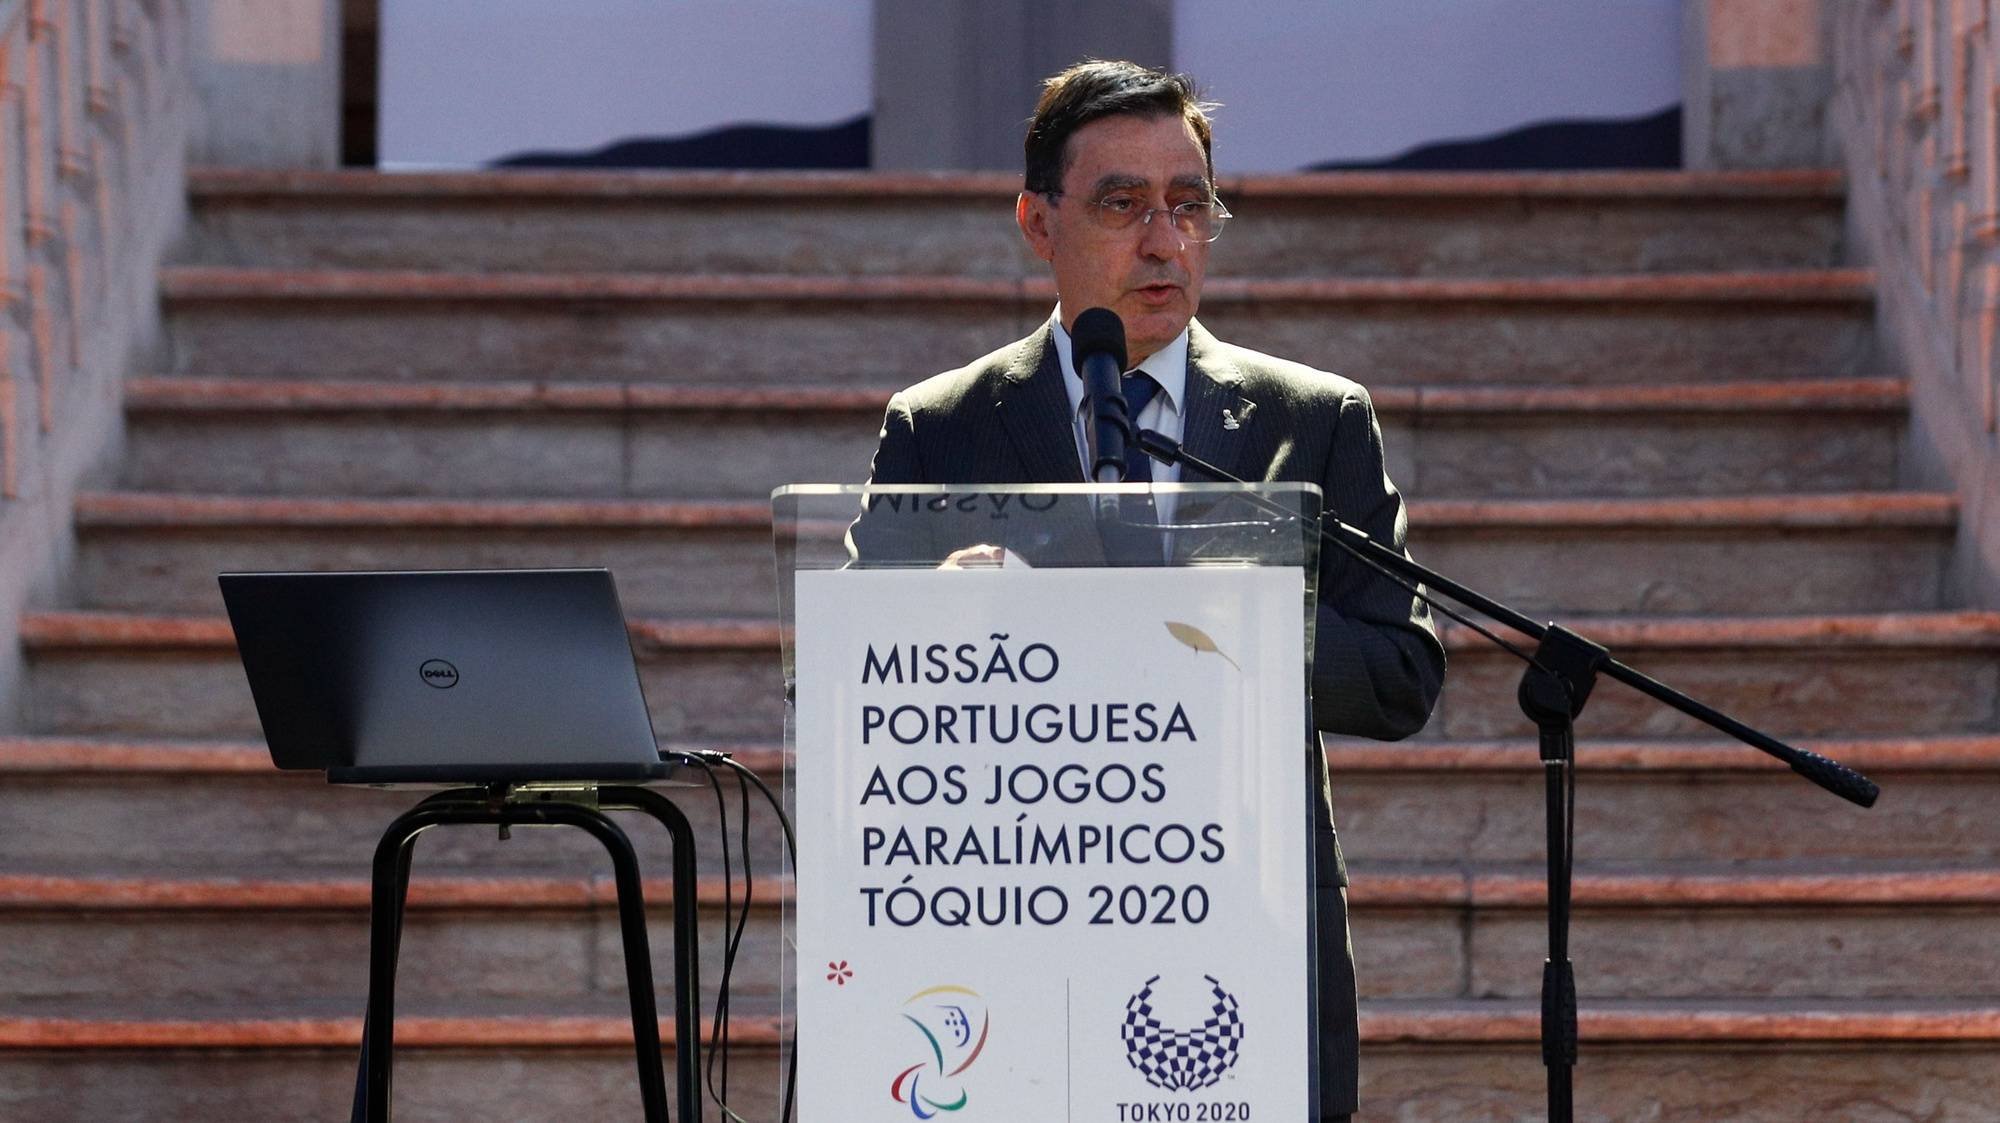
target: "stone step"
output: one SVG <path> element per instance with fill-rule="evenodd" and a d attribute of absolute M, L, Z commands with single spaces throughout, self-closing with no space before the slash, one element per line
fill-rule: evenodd
<path fill-rule="evenodd" d="M 23 619 L 22 640 L 33 667 L 24 694 L 27 728 L 43 732 L 118 733 L 169 736 L 255 735 L 259 728 L 226 618 L 81 612 L 33 614 Z M 781 731 L 782 689 L 777 625 L 763 621 L 715 620 L 698 622 L 653 621 L 634 625 L 633 639 L 644 688 L 661 738 L 674 741 L 772 739 Z"/>
<path fill-rule="evenodd" d="M 1868 736 L 1987 732 L 2000 728 L 2000 613 L 1966 611 L 1842 616 L 1572 619 L 1569 624 L 1639 669 L 1776 736 Z M 254 734 L 259 729 L 226 618 L 48 611 L 25 615 L 20 631 L 28 665 L 24 698 L 28 729 L 52 733 L 202 736 Z M 656 728 L 666 740 L 772 740 L 783 728 L 778 626 L 749 620 L 638 620 L 630 629 Z M 1443 633 L 1455 664 L 1426 734 L 1433 738 L 1479 739 L 1533 732 L 1514 704 L 1519 664 L 1462 627 Z M 1702 727 L 1632 691 L 1607 684 L 1578 723 L 1581 736 L 1668 736 L 1700 733 Z"/>
<path fill-rule="evenodd" d="M 255 876 L 270 870 L 365 877 L 380 833 L 421 798 L 423 792 L 328 785 L 320 772 L 277 771 L 260 744 L 28 738 L 0 742 L 0 800 L 13 822 L 33 826 L 4 859 L 17 872 L 75 876 L 111 870 L 157 876 L 193 872 L 223 876 Z M 603 846 L 575 830 L 525 830 L 504 841 L 489 829 L 460 825 L 427 833 L 417 850 L 417 871 L 548 875 L 610 872 Z M 739 880 L 746 870 L 740 849 L 741 801 L 734 780 L 723 780 L 721 802 L 699 770 L 685 766 L 672 783 L 659 789 L 685 813 L 695 833 L 697 869 L 707 878 L 724 875 L 722 822 L 729 823 L 730 869 Z M 751 791 L 749 871 L 756 877 L 775 876 L 784 866 L 783 836 L 766 801 Z M 640 815 L 620 812 L 614 818 L 624 824 L 644 871 L 664 877 L 672 865 L 666 830 Z M 780 754 L 753 751 L 746 759 L 777 776 L 783 772 Z"/>
<path fill-rule="evenodd" d="M 1604 863 L 1744 861 L 1989 863 L 2000 858 L 2000 825 L 1988 811 L 2000 794 L 2000 737 L 1993 734 L 1798 738 L 1788 741 L 1844 763 L 1882 784 L 1883 794 L 1874 808 L 1857 808 L 1815 787 L 1763 752 L 1733 741 L 1625 739 L 1584 729 L 1577 746 L 1576 853 L 1582 861 Z M 1345 854 L 1353 862 L 1531 862 L 1545 859 L 1544 778 L 1534 740 L 1368 742 L 1336 737 L 1326 744 L 1336 818 Z M 1589 706 L 1596 707 L 1626 688 L 1602 681 Z"/>
<path fill-rule="evenodd" d="M 1941 865 L 2000 862 L 2000 734 L 1802 740 L 1798 743 L 1867 773 L 1885 789 L 1877 807 L 1859 810 L 1811 786 L 1765 754 L 1733 742 L 1584 738 L 1578 748 L 1577 853 L 1591 863 L 1843 861 Z M 75 875 L 113 871 L 152 875 L 246 876 L 270 868 L 359 875 L 382 829 L 417 798 L 413 794 L 329 787 L 314 773 L 280 773 L 257 742 L 186 742 L 126 738 L 28 737 L 0 740 L 0 821 L 19 824 L 7 853 L 24 870 Z M 1536 862 L 1543 858 L 1542 775 L 1532 741 L 1418 741 L 1390 744 L 1334 738 L 1328 754 L 1344 851 L 1357 865 Z M 502 845 L 488 833 L 469 829 L 435 833 L 422 844 L 423 868 L 440 872 L 514 869 L 541 874 L 606 869 L 601 848 L 570 832 L 542 832 Z M 696 789 L 673 793 L 700 831 L 697 861 L 710 874 L 721 871 L 713 796 Z M 778 831 L 753 794 L 752 858 L 760 876 L 781 868 Z M 739 747 L 737 757 L 779 787 L 784 755 L 776 748 Z M 665 837 L 641 823 L 630 832 L 649 870 L 666 870 Z"/>
<path fill-rule="evenodd" d="M 1718 1003 L 1585 1003 L 1580 1012 L 1581 1060 L 1574 1076 L 1578 1119 L 1866 1119 L 1894 1110 L 1912 1118 L 1982 1120 L 2000 1093 L 2000 1007 L 1979 1003 L 1773 1002 Z M 0 1094 L 26 1118 L 51 1121 L 123 1119 L 230 1121 L 339 1117 L 350 1103 L 359 1018 L 234 1012 L 208 1016 L 192 1011 L 173 1016 L 0 1020 Z M 399 1021 L 396 1083 L 399 1118 L 428 1121 L 494 1117 L 517 1121 L 630 1118 L 636 1101 L 627 1021 L 603 1014 L 571 1017 L 414 1017 Z M 1546 1078 L 1536 1046 L 1540 1007 L 1522 1001 L 1363 1003 L 1361 1117 L 1468 1120 L 1536 1117 L 1546 1101 Z M 738 1019 L 730 1102 L 747 1119 L 778 1119 L 780 1027 Z"/>
<path fill-rule="evenodd" d="M 182 266 L 161 273 L 171 372 L 290 378 L 611 380 L 770 387 L 809 383 L 875 387 L 908 383 L 987 353 L 1045 322 L 1055 298 L 1052 281 L 939 275 L 851 276 L 662 275 L 238 269 Z M 1371 386 L 1433 383 L 1452 378 L 1515 383 L 1666 382 L 1855 376 L 1875 371 L 1872 275 L 1864 269 L 1484 279 L 1216 279 L 1203 290 L 1203 322 L 1232 342 L 1346 374 Z"/>
<path fill-rule="evenodd" d="M 62 1121 L 141 1119 L 165 1121 L 251 1121 L 346 1118 L 352 1099 L 361 1017 L 344 1005 L 312 1014 L 265 1004 L 264 1008 L 180 1009 L 152 1012 L 83 1007 L 59 1017 L 0 1017 L 0 1099 L 23 1119 Z M 629 1015 L 604 1009 L 555 1013 L 533 1000 L 481 1013 L 398 1008 L 393 1103 L 397 1119 L 440 1122 L 472 1118 L 541 1121 L 636 1118 L 640 1114 Z M 779 1115 L 783 1023 L 769 1014 L 731 1017 L 729 1105 L 747 1119 L 776 1119 Z M 670 1018 L 660 1025 L 670 1096 L 673 1078 Z M 720 1118 L 714 1103 L 707 1103 L 705 1118 Z"/>
<path fill-rule="evenodd" d="M 127 446 L 122 471 L 127 486 L 149 490 L 279 495 L 762 498 L 782 483 L 865 479 L 889 390 L 801 386 L 782 390 L 624 383 L 431 383 L 148 377 L 126 383 Z M 1893 487 L 1900 477 L 1908 388 L 1897 379 L 1583 387 L 1384 387 L 1374 395 L 1395 480 L 1408 495 L 1483 498 L 1852 491 Z"/>
<path fill-rule="evenodd" d="M 1575 881 L 1572 954 L 1583 999 L 1782 998 L 2000 999 L 2000 960 L 1991 955 L 1991 935 L 2000 919 L 2000 868 L 1694 868 L 1684 864 L 1628 873 L 1580 872 Z M 300 1003 L 365 1003 L 370 897 L 366 876 L 209 879 L 0 875 L 0 957 L 9 1007 L 20 1013 L 58 1013 L 76 1003 L 253 1003 L 276 988 Z M 413 881 L 402 951 L 399 996 L 418 1003 L 468 999 L 617 1000 L 626 986 L 613 891 L 607 879 L 424 875 Z M 1545 885 L 1540 872 L 1481 867 L 1356 868 L 1349 894 L 1362 997 L 1370 999 L 1527 998 L 1537 996 L 1546 948 Z M 774 1003 L 784 971 L 778 903 L 790 886 L 767 879 L 759 883 L 731 983 L 731 995 L 748 1003 Z M 723 884 L 710 878 L 701 887 L 703 1008 L 712 1010 L 723 964 Z M 648 882 L 656 976 L 670 980 L 668 885 Z M 254 942 L 230 938 L 254 930 Z"/>
<path fill-rule="evenodd" d="M 250 1003 L 279 992 L 292 1002 L 366 1004 L 371 900 L 365 851 L 341 871 L 353 876 L 308 878 L 293 872 L 273 877 L 228 879 L 67 877 L 0 873 L 0 963 L 7 966 L 7 1005 L 18 1012 L 58 1013 L 78 1003 Z M 433 876 L 417 863 L 400 953 L 398 1000 L 445 1004 L 457 998 L 575 1001 L 623 997 L 626 984 L 615 889 L 610 877 Z M 781 972 L 780 896 L 789 898 L 789 880 L 758 878 L 729 988 L 735 998 L 774 1005 Z M 713 1010 L 728 938 L 723 915 L 726 891 L 739 916 L 746 886 L 740 876 L 731 883 L 705 876 L 700 887 L 702 1009 Z M 655 976 L 662 992 L 672 989 L 671 885 L 650 877 L 645 886 Z M 254 941 L 231 935 L 255 931 Z"/>
<path fill-rule="evenodd" d="M 618 577 L 622 603 L 636 615 L 765 617 L 775 610 L 772 522 L 766 503 L 618 500 L 352 499 L 112 492 L 81 495 L 76 506 L 79 590 L 86 606 L 118 610 L 220 611 L 215 573 L 246 570 L 433 569 L 529 566 L 608 566 Z M 1957 516 L 1955 499 L 1945 494 L 1893 492 L 1658 499 L 1416 500 L 1410 506 L 1412 552 L 1426 563 L 1530 612 L 1673 613 L 1923 611 L 1942 605 L 1944 567 Z"/>
<path fill-rule="evenodd" d="M 946 273 L 997 276 L 1039 275 L 1044 267 L 1029 254 L 1012 218 L 1019 177 L 1007 174 L 530 172 L 414 174 L 206 169 L 190 175 L 190 229 L 181 257 L 192 263 L 229 266 L 675 272 Z M 1238 218 L 1212 252 L 1216 275 L 1411 275 L 1825 267 L 1841 259 L 1843 190 L 1836 172 L 1447 173 L 1252 176 L 1225 178 L 1218 189 Z"/>
<path fill-rule="evenodd" d="M 1580 1013 L 1580 1054 L 1574 1074 L 1576 1118 L 1583 1120 L 1855 1120 L 1887 1118 L 1985 1119 L 2000 1089 L 2000 1012 L 1978 1004 L 1890 1005 L 1866 1002 L 1849 1004 L 1583 1004 Z M 1363 1006 L 1360 1119 L 1507 1120 L 1545 1118 L 1547 1078 L 1537 1045 L 1541 1012 L 1538 1003 L 1420 1004 Z"/>
<path fill-rule="evenodd" d="M 1952 612 L 1837 616 L 1585 619 L 1568 622 L 1633 667 L 1747 723 L 1783 737 L 1990 732 L 2000 725 L 2000 612 Z M 1452 626 L 1443 637 L 1456 662 L 1426 733 L 1456 739 L 1522 736 L 1534 732 L 1514 703 L 1521 664 L 1466 629 Z M 1682 736 L 1702 734 L 1707 728 L 1622 685 L 1606 682 L 1577 723 L 1579 736 Z"/>

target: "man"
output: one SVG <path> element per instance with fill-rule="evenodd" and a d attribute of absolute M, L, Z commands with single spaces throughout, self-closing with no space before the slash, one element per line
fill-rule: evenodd
<path fill-rule="evenodd" d="M 1135 371 L 1125 382 L 1139 426 L 1182 440 L 1190 452 L 1252 480 L 1316 482 L 1330 512 L 1400 550 L 1406 527 L 1402 501 L 1385 474 L 1380 433 L 1367 392 L 1347 379 L 1220 342 L 1196 322 L 1209 246 L 1229 216 L 1215 197 L 1209 121 L 1189 79 L 1123 62 L 1091 61 L 1049 78 L 1026 135 L 1026 188 L 1017 199 L 1016 222 L 1037 256 L 1050 264 L 1060 297 L 1055 317 L 1027 338 L 898 393 L 889 404 L 870 478 L 874 484 L 1080 482 L 1085 478 L 1083 387 L 1072 365 L 1068 329 L 1084 309 L 1106 307 L 1122 318 Z M 1329 546 L 1321 560 L 1312 697 L 1314 725 L 1324 732 L 1390 739 L 1409 736 L 1426 723 L 1441 686 L 1445 658 L 1426 609 L 1407 592 Z M 1346 923 L 1345 874 L 1333 828 L 1323 753 L 1311 752 L 1321 793 L 1316 834 L 1319 892 L 1322 1119 L 1344 1119 L 1355 1107 L 1355 992 Z M 1177 468 L 1133 462 L 1155 482 L 1179 480 Z M 1001 549 L 959 551 L 999 562 Z M 867 527 L 856 525 L 856 540 L 866 553 Z"/>

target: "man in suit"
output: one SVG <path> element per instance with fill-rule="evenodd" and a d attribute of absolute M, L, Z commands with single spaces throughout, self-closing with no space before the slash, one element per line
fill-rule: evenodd
<path fill-rule="evenodd" d="M 1209 119 L 1188 78 L 1127 63 L 1091 61 L 1049 78 L 1027 134 L 1025 189 L 1017 199 L 1016 221 L 1035 254 L 1051 266 L 1060 298 L 1052 319 L 1025 339 L 896 394 L 889 404 L 870 476 L 875 485 L 1084 481 L 1083 388 L 1072 366 L 1068 328 L 1085 308 L 1110 308 L 1122 319 L 1135 372 L 1125 379 L 1137 425 L 1182 440 L 1188 452 L 1253 481 L 1309 481 L 1322 487 L 1327 512 L 1401 550 L 1407 526 L 1401 498 L 1385 474 L 1381 435 L 1367 391 L 1348 379 L 1222 342 L 1196 322 L 1209 246 L 1229 216 L 1215 195 Z M 1426 723 L 1441 687 L 1445 656 L 1423 603 L 1330 546 L 1320 560 L 1312 697 L 1314 724 L 1322 732 L 1394 740 L 1414 733 Z M 1345 1119 L 1355 1108 L 1357 1034 L 1353 969 L 1346 922 L 1345 871 L 1334 832 L 1323 752 L 1310 751 L 1320 791 L 1315 824 L 1323 1120 Z M 1004 564 L 1014 553 L 1007 544 L 973 541 L 954 558 Z M 1181 479 L 1177 469 L 1132 459 L 1132 467 L 1158 483 Z M 868 557 L 871 518 L 855 526 L 855 547 Z"/>

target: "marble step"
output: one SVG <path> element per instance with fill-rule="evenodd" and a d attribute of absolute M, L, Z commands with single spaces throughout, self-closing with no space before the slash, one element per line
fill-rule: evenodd
<path fill-rule="evenodd" d="M 1884 1107 L 1917 1118 L 1979 1120 L 2000 1097 L 2000 1009 L 1989 1003 L 1774 1002 L 1586 1003 L 1580 1012 L 1581 1062 L 1574 1075 L 1578 1119 L 1838 1119 L 1880 1116 Z M 115 1015 L 0 1019 L 0 1093 L 27 1118 L 52 1121 L 122 1119 L 233 1121 L 340 1117 L 350 1104 L 359 1020 L 353 1013 L 318 1016 L 258 1010 L 186 1011 L 169 1016 Z M 415 1015 L 399 1024 L 397 1082 L 399 1118 L 429 1121 L 500 1117 L 520 1121 L 626 1118 L 637 1111 L 628 1023 L 613 1013 L 559 1017 L 524 1014 L 481 1017 Z M 1523 1001 L 1363 1003 L 1361 1115 L 1394 1118 L 1472 1120 L 1536 1117 L 1546 1102 L 1546 1078 L 1537 1047 L 1539 1006 Z M 730 1099 L 747 1119 L 777 1119 L 782 1026 L 739 1019 Z"/>
<path fill-rule="evenodd" d="M 0 963 L 7 964 L 6 1002 L 15 1011 L 56 1013 L 82 1003 L 251 1003 L 280 993 L 295 1002 L 366 1004 L 369 953 L 370 886 L 365 851 L 334 874 L 299 871 L 221 878 L 0 874 Z M 399 1000 L 436 1003 L 462 998 L 570 1002 L 622 998 L 626 984 L 615 887 L 602 861 L 592 877 L 466 872 L 432 876 L 421 857 L 416 866 L 399 959 Z M 759 876 L 747 917 L 742 911 L 746 884 L 706 875 L 699 886 L 702 1009 L 713 1011 L 729 940 L 724 915 L 726 890 L 732 914 L 746 919 L 729 992 L 737 999 L 774 1003 L 781 974 L 780 905 L 791 896 L 789 880 Z M 654 974 L 662 994 L 671 990 L 672 885 L 663 877 L 649 877 L 644 885 Z"/>
<path fill-rule="evenodd" d="M 151 1007 L 78 1004 L 59 1016 L 0 1016 L 0 1098 L 25 1119 L 212 1121 L 346 1118 L 352 1101 L 361 1016 L 348 1003 L 288 1006 L 268 1001 L 253 1005 Z M 398 1006 L 393 1107 L 399 1120 L 505 1119 L 519 1122 L 638 1118 L 640 1109 L 629 1016 L 620 1000 L 565 1009 L 541 1000 L 457 1004 L 405 1003 Z M 776 1119 L 784 1023 L 770 1013 L 739 1013 L 731 1019 L 729 1104 L 746 1118 Z M 672 1022 L 666 1019 L 660 1030 L 671 1099 L 673 1084 Z M 717 1107 L 705 1100 L 705 1118 L 719 1118 Z"/>
<path fill-rule="evenodd" d="M 253 269 L 176 266 L 161 273 L 167 372 L 293 378 L 645 381 L 699 385 L 901 385 L 969 361 L 1028 333 L 1047 318 L 1056 298 L 1051 281 L 942 275 L 820 276 L 507 273 Z M 1872 274 L 1860 269 L 1445 280 L 1423 278 L 1215 279 L 1203 290 L 1202 322 L 1228 341 L 1341 373 L 1372 387 L 1434 383 L 1447 379 L 1524 384 L 1849 377 L 1876 372 Z"/>
<path fill-rule="evenodd" d="M 1612 873 L 1587 868 L 1575 879 L 1572 954 L 1583 999 L 2000 999 L 2000 960 L 1991 955 L 1990 936 L 2000 918 L 2000 864 L 1976 868 L 1793 863 L 1748 866 L 1659 863 Z M 251 1003 L 276 992 L 303 1003 L 365 1003 L 370 897 L 365 870 L 247 877 L 0 875 L 0 960 L 10 1010 L 57 1014 L 77 1003 Z M 575 1001 L 616 999 L 625 993 L 624 960 L 608 877 L 426 873 L 418 868 L 402 943 L 400 998 L 419 1003 L 467 999 Z M 1361 995 L 1368 1000 L 1533 998 L 1547 949 L 1543 873 L 1534 869 L 1404 865 L 1353 869 L 1351 921 Z M 760 878 L 729 989 L 737 1001 L 770 1003 L 791 967 L 782 957 L 780 907 L 790 884 Z M 722 971 L 724 882 L 711 876 L 701 884 L 703 1009 L 712 1011 Z M 656 878 L 647 884 L 655 975 L 664 990 L 671 978 L 669 886 Z"/>
<path fill-rule="evenodd" d="M 1810 785 L 1770 757 L 1731 741 L 1584 737 L 1578 746 L 1577 853 L 1585 863 L 1844 862 L 1913 866 L 2000 863 L 2000 735 L 1988 734 L 1805 739 L 1799 743 L 1867 774 L 1884 789 L 1875 808 L 1858 809 Z M 6 859 L 22 871 L 74 877 L 111 871 L 130 876 L 247 876 L 273 868 L 299 874 L 361 876 L 381 830 L 417 799 L 413 793 L 329 787 L 314 773 L 280 773 L 257 740 L 199 742 L 127 737 L 26 736 L 0 739 L 0 821 L 16 824 Z M 1343 849 L 1356 866 L 1503 866 L 1543 860 L 1543 779 L 1533 740 L 1373 742 L 1335 738 L 1326 746 Z M 490 832 L 464 828 L 436 832 L 421 844 L 422 867 L 443 875 L 511 870 L 540 877 L 607 871 L 601 847 L 571 832 L 534 832 L 501 844 Z M 669 791 L 697 827 L 697 864 L 709 876 L 722 873 L 713 792 L 688 787 Z M 753 792 L 751 853 L 758 876 L 778 873 L 782 856 L 776 824 Z M 733 746 L 738 758 L 781 789 L 785 760 L 778 746 Z M 662 873 L 669 856 L 663 833 L 639 822 L 629 832 L 649 872 Z M 737 794 L 725 785 L 729 821 L 738 822 Z"/>
<path fill-rule="evenodd" d="M 1649 617 L 1572 619 L 1568 623 L 1633 666 L 1733 716 L 1782 737 L 1990 732 L 2000 726 L 2000 612 L 1961 612 L 1775 617 Z M 27 663 L 24 703 L 29 728 L 41 732 L 201 736 L 255 733 L 259 728 L 225 617 L 48 611 L 24 616 L 21 632 Z M 770 740 L 782 731 L 782 689 L 778 626 L 763 620 L 654 621 L 636 620 L 630 630 L 658 733 L 668 740 Z M 1514 702 L 1520 664 L 1465 629 L 1449 626 L 1443 634 L 1454 665 L 1426 734 L 1438 738 L 1481 739 L 1532 733 Z M 1594 696 L 1578 727 L 1584 737 L 1687 736 L 1703 727 L 1631 690 L 1609 685 Z"/>
<path fill-rule="evenodd" d="M 98 492 L 77 499 L 78 584 L 82 602 L 91 608 L 187 612 L 220 611 L 215 574 L 229 571 L 604 566 L 613 570 L 627 611 L 675 618 L 767 615 L 775 610 L 775 568 L 770 507 L 763 501 L 722 501 L 331 498 Z M 1878 493 L 1558 500 L 1413 500 L 1410 550 L 1424 563 L 1531 613 L 1797 613 L 1935 609 L 1944 603 L 1945 564 L 1957 520 L 1956 501 L 1946 493 Z"/>
<path fill-rule="evenodd" d="M 181 255 L 189 263 L 231 266 L 684 272 L 1039 274 L 1012 219 L 1019 177 L 1011 174 L 624 172 L 381 173 L 196 169 L 189 177 L 190 225 Z M 1238 217 L 1212 252 L 1216 275 L 1411 275 L 1821 267 L 1837 263 L 1844 240 L 1842 183 L 1832 171 L 1358 174 L 1226 176 L 1218 190 Z"/>
<path fill-rule="evenodd" d="M 764 389 L 623 383 L 362 382 L 182 376 L 139 378 L 126 383 L 127 441 L 122 480 L 135 489 L 273 495 L 762 498 L 781 483 L 865 479 L 889 389 L 812 386 Z M 1903 460 L 1908 389 L 1894 379 L 1825 379 L 1772 382 L 1544 387 L 1387 386 L 1374 393 L 1392 476 L 1407 495 L 1471 498 L 1744 494 L 1758 492 L 1871 490 L 1895 486 Z"/>
<path fill-rule="evenodd" d="M 1832 616 L 1581 619 L 1570 621 L 1575 630 L 1611 648 L 1615 658 L 1749 724 L 1784 737 L 1986 732 L 2000 725 L 2000 612 L 1955 612 Z M 1515 701 L 1521 664 L 1465 629 L 1450 627 L 1444 641 L 1457 660 L 1426 733 L 1457 740 L 1532 734 Z M 1577 723 L 1579 737 L 1700 735 L 1706 727 L 1621 684 L 1605 682 Z"/>
<path fill-rule="evenodd" d="M 15 737 L 0 740 L 0 808 L 25 829 L 5 857 L 18 871 L 67 876 L 110 870 L 145 876 L 258 876 L 277 869 L 295 875 L 366 877 L 377 839 L 393 820 L 416 804 L 425 792 L 328 785 L 319 771 L 277 771 L 260 742 L 195 742 L 152 739 Z M 424 835 L 417 848 L 417 871 L 548 877 L 610 874 L 610 862 L 602 845 L 576 830 L 520 830 L 504 841 L 490 828 L 465 825 L 439 828 Z M 743 878 L 741 792 L 722 769 L 720 798 L 701 770 L 687 765 L 661 790 L 685 813 L 695 834 L 697 870 L 718 886 L 725 872 L 722 824 L 728 823 L 729 873 Z M 749 873 L 758 878 L 779 876 L 785 860 L 782 835 L 768 802 L 751 789 Z M 637 813 L 619 812 L 612 817 L 623 825 L 646 874 L 666 877 L 673 853 L 665 829 Z M 783 753 L 749 746 L 739 758 L 781 792 Z"/>

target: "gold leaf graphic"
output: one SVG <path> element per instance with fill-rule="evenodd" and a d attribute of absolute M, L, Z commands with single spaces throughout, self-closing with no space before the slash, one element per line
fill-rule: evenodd
<path fill-rule="evenodd" d="M 1222 651 L 1205 632 L 1189 624 L 1167 620 L 1164 625 L 1172 636 L 1198 653 L 1213 653 L 1222 658 L 1241 673 L 1241 668 L 1232 658 Z"/>

